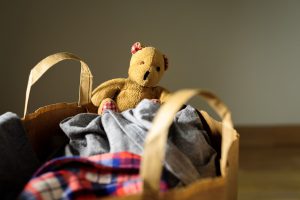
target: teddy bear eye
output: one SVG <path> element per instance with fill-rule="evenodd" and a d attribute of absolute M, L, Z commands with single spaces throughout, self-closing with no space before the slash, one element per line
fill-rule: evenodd
<path fill-rule="evenodd" d="M 144 63 L 144 61 L 142 61 L 141 60 L 140 65 L 143 65 Z"/>
<path fill-rule="evenodd" d="M 160 67 L 156 67 L 157 72 L 160 72 Z"/>

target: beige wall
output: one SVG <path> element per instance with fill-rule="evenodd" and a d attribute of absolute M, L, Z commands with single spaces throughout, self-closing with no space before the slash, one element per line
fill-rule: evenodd
<path fill-rule="evenodd" d="M 89 64 L 94 75 L 94 86 L 110 78 L 127 76 L 127 69 L 130 56 L 130 47 L 133 42 L 138 41 L 156 46 L 170 58 L 170 69 L 160 84 L 173 91 L 184 87 L 197 87 L 208 88 L 216 92 L 232 109 L 234 120 L 237 124 L 283 124 L 300 123 L 300 77 L 300 1 L 243 1 L 165 1 L 57 1 L 9 1 L 0 3 L 0 20 L 1 24 L 0 41 L 0 84 L 1 96 L 0 113 L 10 110 L 22 115 L 26 84 L 30 69 L 41 59 L 50 54 L 61 51 L 73 52 L 83 58 Z M 71 62 L 59 64 L 57 68 L 50 71 L 33 89 L 30 104 L 31 110 L 43 105 L 63 101 L 76 101 L 77 95 L 79 65 Z"/>

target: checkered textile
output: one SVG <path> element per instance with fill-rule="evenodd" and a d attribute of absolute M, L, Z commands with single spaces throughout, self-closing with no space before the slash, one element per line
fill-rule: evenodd
<path fill-rule="evenodd" d="M 20 196 L 19 199 L 44 200 L 53 199 L 94 199 L 108 195 L 121 196 L 139 193 L 142 189 L 142 182 L 139 176 L 140 156 L 138 155 L 127 152 L 122 152 L 118 153 L 111 153 L 103 154 L 87 157 L 62 157 L 50 161 L 40 168 L 34 175 L 32 179 L 28 182 Z M 161 191 L 167 191 L 167 184 L 163 181 L 161 181 Z"/>
<path fill-rule="evenodd" d="M 154 103 L 160 104 L 161 103 L 159 99 L 152 99 L 150 100 Z"/>
<path fill-rule="evenodd" d="M 101 114 L 102 113 L 106 110 L 111 110 L 117 112 L 118 112 L 118 109 L 115 102 L 111 100 L 112 101 L 108 100 L 104 102 L 103 103 L 101 110 Z"/>

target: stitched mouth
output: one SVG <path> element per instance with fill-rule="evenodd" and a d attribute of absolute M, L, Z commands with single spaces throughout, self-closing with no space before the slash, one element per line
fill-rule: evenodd
<path fill-rule="evenodd" d="M 148 77 L 150 73 L 148 70 L 144 75 L 143 81 L 144 79 L 145 81 Z"/>

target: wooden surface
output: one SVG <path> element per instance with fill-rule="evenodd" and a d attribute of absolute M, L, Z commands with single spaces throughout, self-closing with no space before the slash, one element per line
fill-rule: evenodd
<path fill-rule="evenodd" d="M 276 127 L 237 127 L 238 131 L 241 135 L 240 140 L 240 161 L 238 199 L 243 200 L 300 200 L 300 126 L 280 126 Z"/>

